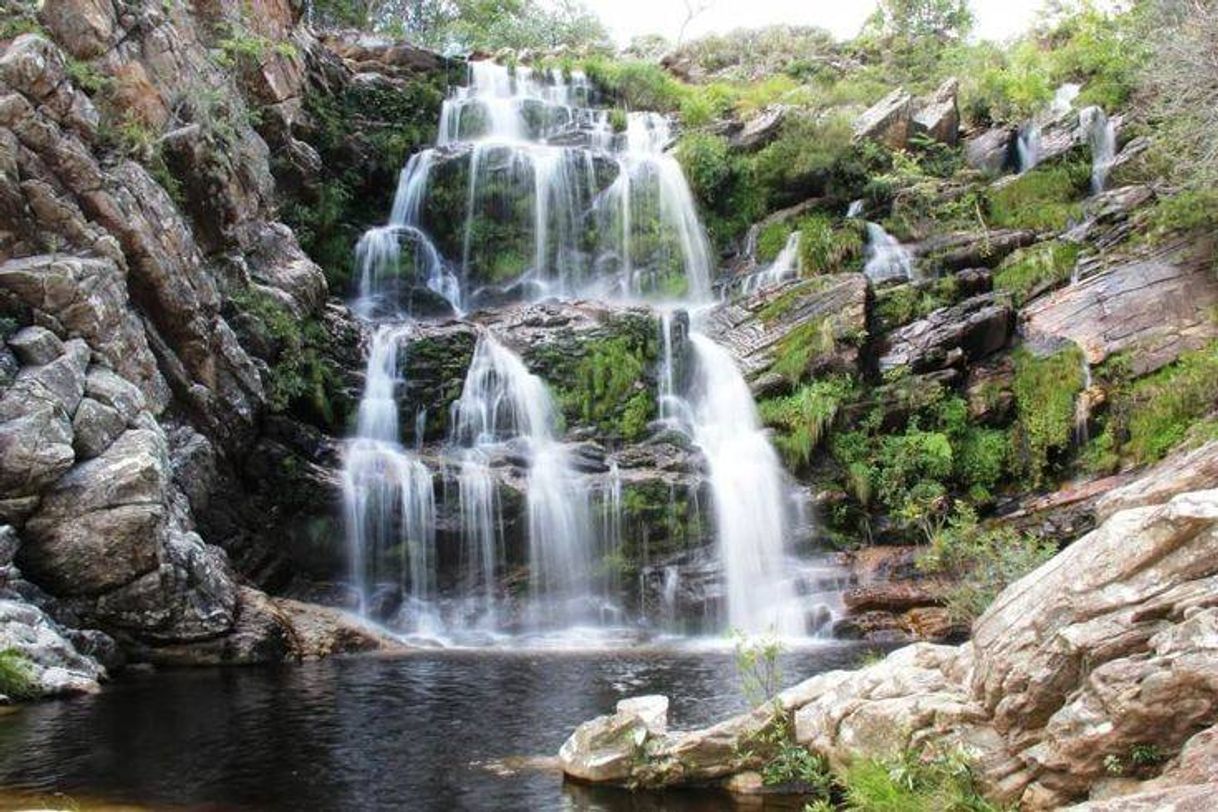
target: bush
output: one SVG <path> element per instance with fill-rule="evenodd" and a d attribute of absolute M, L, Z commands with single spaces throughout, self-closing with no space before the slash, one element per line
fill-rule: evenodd
<path fill-rule="evenodd" d="M 800 241 L 799 246 L 800 266 L 811 274 L 830 273 L 851 269 L 860 270 L 865 248 L 864 227 L 861 221 L 855 220 L 844 221 L 840 226 L 836 225 L 831 217 L 823 214 L 813 214 L 800 221 Z"/>
<path fill-rule="evenodd" d="M 633 110 L 648 110 L 662 112 L 678 112 L 685 97 L 685 89 L 678 80 L 657 64 L 638 60 L 613 60 L 595 56 L 584 63 L 584 70 L 590 80 L 617 103 Z"/>
<path fill-rule="evenodd" d="M 926 572 L 947 575 L 954 581 L 947 594 L 947 607 L 952 617 L 960 622 L 970 622 L 984 612 L 1003 589 L 1050 559 L 1057 551 L 1050 541 L 1017 532 L 1009 527 L 987 528 L 979 524 L 973 508 L 958 503 L 955 512 L 930 538 L 929 548 L 918 556 L 918 567 Z"/>
<path fill-rule="evenodd" d="M 853 380 L 845 375 L 814 380 L 803 386 L 792 395 L 760 401 L 759 409 L 764 424 L 778 430 L 773 439 L 775 445 L 791 468 L 797 469 L 808 464 L 813 454 L 831 427 L 840 407 L 853 393 Z"/>
<path fill-rule="evenodd" d="M 960 751 L 907 751 L 890 758 L 866 758 L 853 761 L 843 776 L 847 809 L 862 812 L 997 812 L 998 808 L 986 801 L 980 792 L 967 755 Z"/>

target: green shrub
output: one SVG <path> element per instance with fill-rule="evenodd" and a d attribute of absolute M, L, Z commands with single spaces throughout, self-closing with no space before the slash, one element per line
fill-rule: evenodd
<path fill-rule="evenodd" d="M 891 758 L 860 758 L 851 763 L 842 779 L 845 786 L 846 808 L 860 812 L 997 812 L 998 808 L 986 801 L 981 794 L 967 755 L 959 751 L 932 751 L 927 752 L 907 751 Z"/>
<path fill-rule="evenodd" d="M 1070 279 L 1079 257 L 1080 248 L 1076 243 L 1052 241 L 1016 251 L 1005 259 L 996 272 L 993 279 L 995 289 L 1010 292 L 1016 305 L 1021 305 L 1038 294 Z"/>
<path fill-rule="evenodd" d="M 1080 349 L 1072 345 L 1047 356 L 1038 356 L 1025 349 L 1019 349 L 1014 354 L 1015 377 L 1013 389 L 1018 417 L 1014 435 L 1016 461 L 1031 485 L 1035 487 L 1042 485 L 1053 454 L 1069 447 L 1075 425 L 1075 401 L 1084 384 L 1082 366 L 1084 358 Z"/>
<path fill-rule="evenodd" d="M 883 288 L 875 293 L 876 298 L 874 312 L 876 330 L 881 333 L 889 331 L 926 316 L 933 311 L 954 303 L 958 296 L 958 283 L 954 274 L 937 278 L 928 284 L 916 284 L 910 283 Z"/>
<path fill-rule="evenodd" d="M 758 263 L 768 264 L 774 261 L 784 247 L 792 230 L 790 225 L 782 221 L 772 223 L 761 229 L 757 236 L 755 257 Z"/>
<path fill-rule="evenodd" d="M 984 612 L 1003 589 L 1050 559 L 1057 552 L 1052 542 L 1027 534 L 1022 534 L 1007 526 L 988 528 L 978 523 L 975 512 L 967 505 L 957 504 L 955 511 L 945 524 L 936 529 L 929 541 L 929 547 L 918 556 L 918 567 L 926 572 L 945 575 L 953 580 L 947 595 L 947 608 L 954 619 L 969 623 Z"/>
<path fill-rule="evenodd" d="M 1065 228 L 1070 221 L 1081 216 L 1081 201 L 1090 191 L 1091 168 L 1088 161 L 1068 161 L 1038 167 L 1010 181 L 992 188 L 985 194 L 990 225 L 995 227 L 1059 231 Z"/>
<path fill-rule="evenodd" d="M 776 430 L 773 441 L 790 468 L 797 469 L 808 464 L 813 454 L 831 427 L 840 407 L 853 394 L 854 382 L 847 376 L 834 376 L 809 382 L 793 394 L 788 396 L 763 400 L 758 404 L 762 422 Z"/>
<path fill-rule="evenodd" d="M 681 83 L 658 64 L 637 60 L 613 60 L 601 57 L 595 57 L 584 62 L 584 70 L 590 80 L 617 103 L 633 110 L 649 110 L 661 112 L 675 112 L 679 110 L 686 93 Z"/>
<path fill-rule="evenodd" d="M 845 221 L 839 226 L 835 225 L 832 218 L 823 214 L 813 214 L 800 221 L 800 236 L 799 251 L 801 267 L 811 274 L 832 273 L 850 268 L 862 261 L 865 247 L 862 224 L 855 220 Z"/>
<path fill-rule="evenodd" d="M 38 688 L 34 681 L 29 662 L 24 653 L 15 648 L 8 648 L 0 651 L 0 694 L 15 700 L 31 699 L 37 696 Z"/>

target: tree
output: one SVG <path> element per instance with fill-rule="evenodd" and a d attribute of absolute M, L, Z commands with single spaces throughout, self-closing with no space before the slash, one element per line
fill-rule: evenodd
<path fill-rule="evenodd" d="M 973 26 L 974 18 L 966 0 L 879 0 L 878 6 L 868 25 L 882 34 L 912 39 L 931 38 L 942 40 L 958 39 L 967 35 Z"/>
<path fill-rule="evenodd" d="M 687 28 L 692 21 L 707 10 L 713 5 L 713 0 L 684 0 L 684 4 L 686 11 L 686 16 L 679 30 L 675 45 L 679 48 L 683 42 L 685 33 Z"/>

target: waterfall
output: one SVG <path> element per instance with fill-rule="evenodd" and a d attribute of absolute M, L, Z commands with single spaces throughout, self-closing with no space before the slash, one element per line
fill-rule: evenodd
<path fill-rule="evenodd" d="M 497 446 L 516 440 L 523 442 L 528 457 L 527 502 L 529 560 L 534 613 L 542 618 L 561 617 L 558 599 L 576 599 L 589 585 L 593 547 L 588 492 L 572 466 L 567 448 L 553 434 L 556 421 L 552 400 L 543 380 L 529 372 L 522 359 L 486 332 L 480 337 L 468 370 L 461 395 L 453 407 L 454 441 L 463 446 L 491 454 Z M 477 501 L 471 492 L 470 502 L 481 516 L 487 513 L 484 493 L 480 487 Z"/>
<path fill-rule="evenodd" d="M 907 280 L 911 279 L 913 274 L 912 258 L 908 250 L 876 223 L 866 222 L 866 229 L 868 237 L 864 273 L 873 284 L 879 284 L 896 279 Z"/>
<path fill-rule="evenodd" d="M 415 606 L 423 606 L 433 597 L 435 582 L 435 507 L 433 477 L 428 467 L 399 443 L 399 419 L 395 392 L 398 382 L 399 347 L 411 328 L 407 325 L 382 325 L 375 334 L 367 363 L 365 392 L 359 406 L 357 436 L 346 448 L 343 476 L 343 494 L 350 555 L 352 581 L 358 592 L 358 610 L 366 613 L 372 592 L 392 557 L 397 559 L 400 586 Z"/>
<path fill-rule="evenodd" d="M 743 292 L 748 293 L 774 286 L 799 275 L 798 267 L 800 234 L 798 230 L 791 233 L 779 254 L 769 266 L 745 279 L 742 286 Z"/>
<path fill-rule="evenodd" d="M 706 456 L 713 496 L 718 548 L 726 586 L 727 619 L 731 627 L 752 635 L 769 631 L 784 636 L 803 635 L 804 624 L 786 568 L 786 546 L 789 535 L 789 497 L 782 467 L 761 426 L 750 390 L 727 350 L 700 333 L 690 335 L 696 369 L 693 391 L 694 438 Z"/>
<path fill-rule="evenodd" d="M 1091 192 L 1097 194 L 1104 190 L 1108 174 L 1114 162 L 1116 151 L 1115 127 L 1103 110 L 1097 106 L 1090 106 L 1079 112 L 1079 126 L 1086 135 L 1092 156 Z"/>
<path fill-rule="evenodd" d="M 1081 368 L 1082 378 L 1082 388 L 1075 403 L 1074 426 L 1074 438 L 1076 446 L 1081 448 L 1089 442 L 1089 425 L 1091 417 L 1091 404 L 1090 391 L 1094 383 L 1091 365 L 1084 350 L 1082 354 Z"/>
<path fill-rule="evenodd" d="M 502 338 L 476 318 L 478 336 L 443 438 L 428 437 L 428 402 L 406 406 L 404 370 L 411 342 L 428 337 L 420 318 L 458 316 L 506 298 L 657 298 L 661 333 L 656 431 L 681 432 L 705 457 L 705 479 L 696 486 L 669 485 L 669 517 L 660 521 L 671 535 L 690 532 L 679 511 L 701 518 L 700 493 L 709 492 L 714 544 L 710 561 L 694 538 L 695 567 L 687 582 L 683 562 L 657 561 L 657 602 L 666 628 L 677 628 L 678 592 L 702 597 L 716 627 L 796 636 L 823 620 L 822 598 L 791 557 L 793 491 L 760 423 L 747 383 L 726 349 L 691 328 L 689 316 L 676 308 L 708 304 L 713 257 L 690 190 L 671 148 L 672 120 L 655 112 L 630 112 L 623 132 L 615 132 L 608 110 L 591 107 L 595 92 L 585 76 L 471 61 L 467 81 L 443 101 L 436 145 L 412 156 L 401 171 L 388 222 L 368 230 L 355 247 L 354 310 L 373 329 L 355 435 L 346 445 L 342 483 L 350 575 L 360 611 L 406 631 L 445 640 L 489 639 L 506 631 L 543 632 L 590 624 L 608 628 L 624 620 L 618 599 L 623 554 L 640 542 L 624 520 L 638 477 L 611 444 L 602 463 L 563 441 L 563 419 L 546 384 Z M 777 284 L 798 274 L 799 234 L 794 232 L 772 264 L 749 281 L 750 289 Z M 904 249 L 877 227 L 874 250 L 910 268 Z M 402 421 L 413 422 L 413 445 L 402 445 Z"/>
<path fill-rule="evenodd" d="M 1016 136 L 1017 172 L 1021 174 L 1030 171 L 1039 163 L 1041 156 L 1041 146 L 1042 140 L 1041 125 L 1035 121 L 1029 121 L 1020 128 Z"/>

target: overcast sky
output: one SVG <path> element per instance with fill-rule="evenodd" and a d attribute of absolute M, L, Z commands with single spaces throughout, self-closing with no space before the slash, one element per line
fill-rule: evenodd
<path fill-rule="evenodd" d="M 687 39 L 709 33 L 719 33 L 742 27 L 756 27 L 779 23 L 816 25 L 827 29 L 840 39 L 854 36 L 875 6 L 874 0 L 712 0 L 712 6 L 692 21 L 685 34 Z M 684 0 L 586 0 L 587 4 L 601 17 L 619 44 L 626 44 L 635 34 L 658 33 L 675 39 L 687 14 Z M 1000 39 L 1019 33 L 1028 27 L 1043 4 L 1041 0 L 970 0 L 977 19 L 976 33 L 983 38 Z"/>

